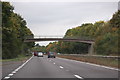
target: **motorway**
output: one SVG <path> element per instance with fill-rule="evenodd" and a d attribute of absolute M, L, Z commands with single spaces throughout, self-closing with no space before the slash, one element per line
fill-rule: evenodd
<path fill-rule="evenodd" d="M 16 73 L 11 76 L 11 78 L 27 78 L 25 79 L 29 78 L 66 78 L 66 79 L 68 78 L 74 80 L 76 80 L 88 78 L 95 78 L 95 80 L 97 80 L 99 78 L 103 78 L 109 80 L 117 80 L 119 79 L 115 79 L 113 78 L 118 78 L 118 71 L 113 69 L 106 68 L 98 66 L 94 66 L 94 65 L 87 64 L 83 62 L 72 60 L 60 58 L 56 57 L 57 58 L 47 58 L 47 56 L 41 57 L 39 57 L 33 56 L 26 64 L 19 69 Z M 36 79 L 32 79 L 34 80 Z M 110 79 L 107 79 L 108 78 Z"/>

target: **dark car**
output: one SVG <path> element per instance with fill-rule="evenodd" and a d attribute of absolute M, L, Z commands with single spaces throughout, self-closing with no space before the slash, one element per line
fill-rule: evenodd
<path fill-rule="evenodd" d="M 34 52 L 34 56 L 38 56 L 38 52 Z"/>
<path fill-rule="evenodd" d="M 56 57 L 56 53 L 54 52 L 48 52 L 48 58 L 55 58 Z"/>

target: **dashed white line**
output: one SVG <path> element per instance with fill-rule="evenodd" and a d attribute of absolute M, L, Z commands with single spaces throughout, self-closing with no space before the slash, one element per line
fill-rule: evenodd
<path fill-rule="evenodd" d="M 55 64 L 54 62 L 53 64 Z"/>
<path fill-rule="evenodd" d="M 75 77 L 79 79 L 84 79 L 78 75 L 74 75 Z"/>
<path fill-rule="evenodd" d="M 11 77 L 6 77 L 3 79 L 9 79 Z"/>
<path fill-rule="evenodd" d="M 13 74 L 9 74 L 8 76 L 13 76 Z"/>
<path fill-rule="evenodd" d="M 61 58 L 57 58 L 59 59 L 63 59 L 64 60 L 76 62 L 86 64 L 99 67 L 108 69 L 113 70 L 115 70 L 120 71 L 120 69 L 116 68 L 114 68 L 110 67 L 97 64 L 86 62 L 78 61 L 69 59 Z"/>
<path fill-rule="evenodd" d="M 61 69 L 64 69 L 62 68 L 64 67 L 60 66 Z"/>

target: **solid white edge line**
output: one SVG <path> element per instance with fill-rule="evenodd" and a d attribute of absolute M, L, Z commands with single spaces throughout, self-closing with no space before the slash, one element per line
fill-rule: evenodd
<path fill-rule="evenodd" d="M 16 72 L 17 71 L 13 71 L 12 74 L 15 74 Z"/>
<path fill-rule="evenodd" d="M 13 76 L 13 74 L 9 74 L 8 76 Z"/>
<path fill-rule="evenodd" d="M 11 75 L 12 77 L 13 75 L 14 74 L 26 64 L 33 58 L 33 56 L 30 58 L 24 63 L 16 69 L 10 74 L 7 76 L 3 78 L 5 79 L 9 79 Z"/>
<path fill-rule="evenodd" d="M 78 75 L 74 75 L 75 77 L 79 79 L 84 79 Z"/>
<path fill-rule="evenodd" d="M 17 69 L 12 72 L 17 72 L 19 70 Z"/>
<path fill-rule="evenodd" d="M 14 70 L 15 72 L 19 70 L 20 69 L 25 65 L 31 60 L 33 56 L 24 63 L 16 69 Z"/>
<path fill-rule="evenodd" d="M 120 71 L 120 69 L 111 67 L 101 65 L 92 63 L 79 61 L 69 59 L 63 58 L 58 58 L 61 59 L 71 61 L 73 61 L 81 63 L 87 64 L 95 66 L 104 68 L 112 70 Z"/>

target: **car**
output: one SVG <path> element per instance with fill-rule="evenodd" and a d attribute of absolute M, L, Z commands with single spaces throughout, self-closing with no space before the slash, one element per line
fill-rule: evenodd
<path fill-rule="evenodd" d="M 62 53 L 57 53 L 59 55 Z"/>
<path fill-rule="evenodd" d="M 43 53 L 42 52 L 38 52 L 38 56 L 37 54 L 38 57 L 43 57 Z"/>
<path fill-rule="evenodd" d="M 55 58 L 56 57 L 56 53 L 54 52 L 48 52 L 48 58 Z"/>
<path fill-rule="evenodd" d="M 34 56 L 37 56 L 38 54 L 39 53 L 35 51 L 34 54 Z"/>

